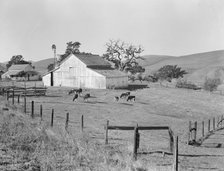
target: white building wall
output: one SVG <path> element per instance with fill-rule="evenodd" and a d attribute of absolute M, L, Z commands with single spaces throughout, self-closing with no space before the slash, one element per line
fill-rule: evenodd
<path fill-rule="evenodd" d="M 86 65 L 76 57 L 72 55 L 65 61 L 61 64 L 59 69 L 55 70 L 53 74 L 54 79 L 54 86 L 60 86 L 75 87 L 80 88 L 78 87 L 86 88 L 105 89 L 106 89 L 106 77 L 86 67 Z M 50 74 L 46 74 L 43 78 L 44 85 L 50 85 Z"/>
<path fill-rule="evenodd" d="M 50 84 L 51 76 L 50 78 L 51 74 L 49 72 L 48 74 L 42 77 L 42 80 L 44 84 L 44 86 L 50 86 Z"/>

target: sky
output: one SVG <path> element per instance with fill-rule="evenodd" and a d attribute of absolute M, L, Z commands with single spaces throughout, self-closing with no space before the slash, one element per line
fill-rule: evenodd
<path fill-rule="evenodd" d="M 141 45 L 144 49 L 143 55 L 153 54 L 164 55 L 172 55 L 177 56 L 209 51 L 224 49 L 224 0 L 0 0 L 0 62 L 8 61 L 13 55 L 22 55 L 25 60 L 37 61 L 42 59 L 53 58 L 52 44 L 55 44 L 57 48 L 57 54 L 64 54 L 66 47 L 66 43 L 70 41 L 77 41 L 81 43 L 80 52 L 88 52 L 101 55 L 105 53 L 106 49 L 105 45 L 110 39 L 123 41 L 137 46 Z"/>

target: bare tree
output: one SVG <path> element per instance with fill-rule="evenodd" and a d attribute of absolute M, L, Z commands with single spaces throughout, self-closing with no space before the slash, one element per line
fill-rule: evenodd
<path fill-rule="evenodd" d="M 116 68 L 122 71 L 123 71 L 128 68 L 130 68 L 138 64 L 137 61 L 137 59 L 141 59 L 141 58 L 140 54 L 143 52 L 143 48 L 140 46 L 135 46 L 124 42 L 119 40 L 110 40 L 106 45 L 107 49 L 105 54 L 102 56 L 106 59 L 114 63 Z"/>

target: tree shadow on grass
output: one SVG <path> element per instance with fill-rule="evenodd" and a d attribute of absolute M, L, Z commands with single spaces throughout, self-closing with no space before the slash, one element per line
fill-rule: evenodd
<path fill-rule="evenodd" d="M 223 157 L 224 155 L 216 155 L 202 154 L 196 155 L 198 154 L 178 154 L 178 156 L 189 157 Z M 145 152 L 138 152 L 138 154 L 142 155 L 146 155 L 158 153 L 164 154 L 163 153 L 166 155 L 174 155 L 172 154 L 174 153 L 165 151 L 159 150 L 155 151 Z"/>
<path fill-rule="evenodd" d="M 142 102 L 138 102 L 138 103 L 146 105 L 150 104 L 148 103 Z"/>
<path fill-rule="evenodd" d="M 201 146 L 207 148 L 224 148 L 224 145 L 223 147 L 222 143 L 205 143 Z"/>
<path fill-rule="evenodd" d="M 43 96 L 40 97 L 61 97 L 63 96 L 55 95 L 47 95 Z M 36 97 L 38 97 L 37 95 Z"/>
<path fill-rule="evenodd" d="M 95 101 L 87 101 L 84 103 L 95 104 L 107 104 L 107 102 Z"/>
<path fill-rule="evenodd" d="M 118 103 L 124 105 L 133 106 L 133 104 L 127 103 Z"/>

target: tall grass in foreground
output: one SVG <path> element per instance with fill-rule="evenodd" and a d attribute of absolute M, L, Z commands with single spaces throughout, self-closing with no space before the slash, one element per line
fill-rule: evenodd
<path fill-rule="evenodd" d="M 0 165 L 0 169 L 9 170 L 43 170 L 50 171 L 63 170 L 61 171 L 70 170 L 128 170 L 131 166 L 131 161 L 130 154 L 124 153 L 125 150 L 118 147 L 113 147 L 105 146 L 91 140 L 87 134 L 82 134 L 75 138 L 66 133 L 66 131 L 61 131 L 59 135 L 54 134 L 46 125 L 37 123 L 28 119 L 24 116 L 16 116 L 15 113 L 3 116 L 1 113 L 0 134 L 0 145 L 1 149 L 4 153 L 0 154 L 1 161 Z"/>
<path fill-rule="evenodd" d="M 115 170 L 140 171 L 148 170 L 157 171 L 170 170 L 167 168 L 157 169 L 147 165 L 140 161 L 134 162 L 132 160 L 132 156 L 130 148 L 130 145 L 126 146 L 106 146 L 90 138 L 90 137 L 87 133 L 80 134 L 75 137 L 71 135 L 62 128 L 58 128 L 59 131 L 54 132 L 46 123 L 40 123 L 37 119 L 36 121 L 31 119 L 26 115 L 9 113 L 7 114 L 0 113 L 0 170 L 11 170 L 22 171 L 26 170 L 39 171 L 67 171 L 82 170 L 111 171 Z"/>

